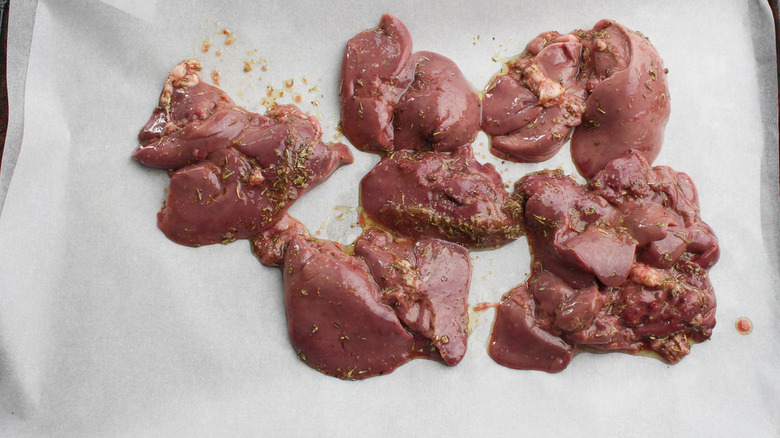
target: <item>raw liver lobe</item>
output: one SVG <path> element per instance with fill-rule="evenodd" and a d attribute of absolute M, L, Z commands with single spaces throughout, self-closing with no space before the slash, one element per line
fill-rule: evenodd
<path fill-rule="evenodd" d="M 345 135 L 356 148 L 366 151 L 388 151 L 393 149 L 394 136 L 392 123 L 395 107 L 401 96 L 413 79 L 413 65 L 409 62 L 411 54 L 412 44 L 411 36 L 402 22 L 392 15 L 384 14 L 381 19 L 379 26 L 375 29 L 363 31 L 348 41 L 342 63 L 341 91 L 342 124 Z"/>
<path fill-rule="evenodd" d="M 171 177 L 167 200 L 158 214 L 158 225 L 168 238 L 183 245 L 196 246 L 230 241 L 250 237 L 275 223 L 296 199 L 328 177 L 336 168 L 353 160 L 348 148 L 340 143 L 329 145 L 322 142 L 319 122 L 291 105 L 280 105 L 268 111 L 265 115 L 255 114 L 235 105 L 224 92 L 201 81 L 196 73 L 200 65 L 195 61 L 185 61 L 174 69 L 167 81 L 158 107 L 139 134 L 139 146 L 132 156 L 144 165 L 168 169 Z"/>
<path fill-rule="evenodd" d="M 690 343 L 708 340 L 715 324 L 715 297 L 707 272 L 717 261 L 719 254 L 718 241 L 711 229 L 701 218 L 695 186 L 688 176 L 665 166 L 652 167 L 641 153 L 633 152 L 626 157 L 614 159 L 586 185 L 581 185 L 559 171 L 542 171 L 527 175 L 516 183 L 514 195 L 524 210 L 524 224 L 533 256 L 531 276 L 524 284 L 507 293 L 500 304 L 492 335 L 490 354 L 499 363 L 514 368 L 558 371 L 566 366 L 574 353 L 582 349 L 629 352 L 652 351 L 667 363 L 676 363 L 690 352 Z"/>
<path fill-rule="evenodd" d="M 469 146 L 453 153 L 419 152 L 398 151 L 384 158 L 361 181 L 361 205 L 366 216 L 383 227 L 401 236 L 416 238 L 438 238 L 476 248 L 498 247 L 521 236 L 519 210 L 505 190 L 500 176 L 490 164 L 482 165 L 474 157 Z"/>
<path fill-rule="evenodd" d="M 479 129 L 480 109 L 481 103 L 476 91 L 450 59 L 432 52 L 418 52 L 412 57 L 416 59 L 414 80 L 396 105 L 394 121 L 396 149 L 426 150 L 430 149 L 440 152 L 452 152 L 474 140 Z"/>
<path fill-rule="evenodd" d="M 396 150 L 422 150 L 453 151 L 472 142 L 479 131 L 481 104 L 477 91 L 465 78 L 455 63 L 442 55 L 430 52 L 412 52 L 412 39 L 407 29 L 398 18 L 385 13 L 377 28 L 363 31 L 348 41 L 342 63 L 341 80 L 341 101 L 342 126 L 346 137 L 359 150 L 385 153 Z"/>
<path fill-rule="evenodd" d="M 507 63 L 507 72 L 497 76 L 487 88 L 483 103 L 482 128 L 491 138 L 491 152 L 500 158 L 521 162 L 539 162 L 554 156 L 570 137 L 572 158 L 581 175 L 590 179 L 615 158 L 627 156 L 631 151 L 639 151 L 650 164 L 657 156 L 662 145 L 664 129 L 670 113 L 669 91 L 662 59 L 646 37 L 614 21 L 601 20 L 592 29 L 563 35 L 556 32 L 545 32 L 530 42 L 523 53 Z"/>
<path fill-rule="evenodd" d="M 447 365 L 457 365 L 465 354 L 467 345 L 468 302 L 471 268 L 467 251 L 460 246 L 435 239 L 424 239 L 416 241 L 405 239 L 392 240 L 389 235 L 377 229 L 368 229 L 355 243 L 355 254 L 365 260 L 369 269 L 382 292 L 382 301 L 392 307 L 405 326 L 430 341 Z"/>
<path fill-rule="evenodd" d="M 326 241 L 315 241 L 299 236 L 293 238 L 287 248 L 283 269 L 285 294 L 285 303 L 290 341 L 298 356 L 308 365 L 326 374 L 345 379 L 362 379 L 389 373 L 410 359 L 415 343 L 414 338 L 404 328 L 390 307 L 382 303 L 379 288 L 373 280 L 364 261 L 359 258 L 346 255 L 339 244 Z"/>
<path fill-rule="evenodd" d="M 561 338 L 550 333 L 540 327 L 535 317 L 536 306 L 525 285 L 521 285 L 511 291 L 504 297 L 499 305 L 488 351 L 489 355 L 498 363 L 511 368 L 557 372 L 565 368 L 573 357 L 573 347 Z"/>
<path fill-rule="evenodd" d="M 582 44 L 573 36 L 550 32 L 541 35 L 530 43 L 523 55 L 508 64 L 509 72 L 496 77 L 488 87 L 485 95 L 482 116 L 482 128 L 491 138 L 491 152 L 497 157 L 518 162 L 541 162 L 554 156 L 570 137 L 573 129 L 580 123 L 584 107 L 585 93 L 582 82 L 578 76 L 581 59 Z"/>
<path fill-rule="evenodd" d="M 646 37 L 615 22 L 602 20 L 592 29 L 595 36 L 591 52 L 594 56 L 585 61 L 592 78 L 609 74 L 590 88 L 583 119 L 583 125 L 574 132 L 571 142 L 572 158 L 580 174 L 590 179 L 614 159 L 626 156 L 632 151 L 640 152 L 649 163 L 653 162 L 660 152 L 666 123 L 671 111 L 669 92 L 663 60 Z M 606 49 L 598 50 L 595 46 L 599 40 L 605 41 Z"/>
<path fill-rule="evenodd" d="M 348 251 L 340 243 L 311 239 L 297 220 L 288 218 L 253 241 L 253 250 L 264 263 L 282 268 L 284 278 L 285 302 L 290 340 L 298 356 L 308 365 L 326 374 L 344 379 L 357 380 L 389 373 L 399 366 L 416 357 L 426 357 L 453 366 L 460 362 L 466 352 L 468 317 L 467 308 L 471 269 L 467 251 L 458 245 L 433 239 L 414 240 L 396 239 L 376 228 L 367 229 L 355 242 L 353 251 Z"/>

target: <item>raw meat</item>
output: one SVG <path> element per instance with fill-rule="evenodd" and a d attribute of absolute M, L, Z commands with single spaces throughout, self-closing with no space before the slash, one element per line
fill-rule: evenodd
<path fill-rule="evenodd" d="M 676 363 L 689 353 L 691 343 L 708 340 L 715 324 L 715 297 L 706 271 L 718 261 L 719 249 L 717 238 L 700 216 L 696 189 L 688 176 L 664 166 L 652 168 L 640 153 L 634 151 L 628 157 L 613 160 L 584 187 L 559 171 L 547 170 L 527 175 L 515 184 L 515 195 L 524 206 L 524 223 L 533 255 L 532 272 L 529 280 L 507 293 L 500 303 L 489 349 L 490 355 L 500 364 L 514 368 L 555 372 L 564 369 L 575 353 L 583 349 L 616 350 L 633 353 L 645 350 L 653 352 L 668 363 Z"/>
<path fill-rule="evenodd" d="M 452 153 L 399 151 L 385 157 L 362 179 L 360 198 L 364 214 L 373 222 L 401 236 L 417 238 L 438 238 L 464 245 L 471 248 L 488 248 L 501 246 L 519 237 L 522 233 L 519 203 L 510 198 L 505 190 L 500 176 L 490 164 L 481 164 L 475 159 L 470 146 Z"/>
<path fill-rule="evenodd" d="M 650 163 L 657 157 L 662 144 L 664 129 L 670 113 L 670 101 L 665 69 L 658 53 L 646 37 L 614 21 L 601 20 L 590 31 L 577 31 L 563 35 L 556 32 L 546 32 L 531 41 L 521 55 L 507 63 L 507 71 L 497 76 L 487 88 L 483 104 L 482 128 L 491 138 L 491 151 L 496 156 L 518 162 L 537 162 L 546 160 L 556 154 L 570 137 L 573 162 L 585 178 L 591 178 L 612 160 L 626 155 L 631 151 L 640 151 Z"/>
<path fill-rule="evenodd" d="M 671 111 L 667 74 L 663 61 L 657 51 L 645 36 L 613 21 L 603 20 L 595 25 L 589 36 L 587 52 L 583 53 L 584 70 L 587 78 L 586 87 L 588 94 L 582 125 L 574 131 L 571 142 L 572 159 L 580 174 L 587 178 L 591 178 L 615 158 L 624 157 L 632 151 L 640 152 L 651 165 L 661 150 L 665 127 Z"/>
<path fill-rule="evenodd" d="M 247 238 L 274 224 L 296 199 L 328 177 L 336 168 L 353 160 L 348 148 L 340 143 L 329 145 L 322 143 L 319 122 L 291 105 L 276 106 L 263 115 L 252 113 L 234 104 L 224 92 L 201 81 L 197 73 L 201 64 L 194 59 L 180 63 L 169 75 L 158 106 L 139 135 L 139 145 L 132 157 L 145 165 L 169 170 L 171 179 L 167 200 L 158 214 L 158 225 L 168 238 L 183 245 L 198 246 Z"/>
<path fill-rule="evenodd" d="M 382 291 L 382 301 L 393 308 L 400 319 L 406 327 L 430 341 L 447 365 L 457 365 L 465 354 L 467 344 L 468 306 L 467 299 L 469 290 L 471 269 L 467 251 L 460 246 L 435 239 L 424 239 L 417 241 L 402 239 L 393 240 L 390 235 L 375 228 L 370 228 L 355 243 L 355 255 L 365 260 L 372 275 Z"/>
<path fill-rule="evenodd" d="M 386 153 L 395 150 L 422 150 L 453 151 L 473 141 L 479 129 L 480 111 L 480 100 L 476 91 L 450 59 L 432 52 L 412 52 L 412 38 L 403 23 L 392 15 L 384 14 L 377 28 L 361 32 L 348 42 L 342 63 L 341 88 L 342 128 L 349 141 L 360 150 Z"/>
<path fill-rule="evenodd" d="M 284 277 L 285 301 L 290 340 L 299 357 L 310 366 L 326 374 L 345 379 L 356 380 L 386 374 L 413 358 L 422 357 L 441 361 L 450 366 L 458 364 L 466 353 L 468 320 L 467 303 L 471 269 L 467 251 L 458 245 L 434 239 L 409 240 L 395 239 L 377 228 L 369 228 L 357 239 L 351 249 L 334 242 L 312 239 L 300 223 L 287 215 L 280 223 L 253 239 L 253 251 L 265 265 L 281 267 Z"/>

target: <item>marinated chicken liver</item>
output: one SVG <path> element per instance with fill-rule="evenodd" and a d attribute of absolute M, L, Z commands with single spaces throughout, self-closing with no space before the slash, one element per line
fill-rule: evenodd
<path fill-rule="evenodd" d="M 622 25 L 608 20 L 599 21 L 587 36 L 587 50 L 583 50 L 583 71 L 588 79 L 585 85 L 588 95 L 582 125 L 574 131 L 571 142 L 572 159 L 580 174 L 587 178 L 591 178 L 615 158 L 626 156 L 631 151 L 640 152 L 651 165 L 661 150 L 665 127 L 671 112 L 669 91 L 663 61 L 655 48 L 645 36 Z"/>
<path fill-rule="evenodd" d="M 481 164 L 474 158 L 471 146 L 466 146 L 453 153 L 397 151 L 383 158 L 361 181 L 360 199 L 363 212 L 371 221 L 399 235 L 415 238 L 438 238 L 457 243 L 473 248 L 488 248 L 501 246 L 517 238 L 522 234 L 519 204 L 510 198 L 504 189 L 501 177 L 490 164 Z"/>
<path fill-rule="evenodd" d="M 488 87 L 483 101 L 482 128 L 491 138 L 491 152 L 498 157 L 519 162 L 539 162 L 552 158 L 570 137 L 574 127 L 580 124 L 585 105 L 586 95 L 580 75 L 582 41 L 573 35 L 561 35 L 556 32 L 548 32 L 539 36 L 531 42 L 521 56 L 507 64 L 508 72 L 496 77 Z"/>
<path fill-rule="evenodd" d="M 412 54 L 412 38 L 403 23 L 392 15 L 384 14 L 377 28 L 361 32 L 348 42 L 342 63 L 341 88 L 342 127 L 345 135 L 354 146 L 362 151 L 386 152 L 394 150 L 420 150 L 453 151 L 472 142 L 479 131 L 480 109 L 481 103 L 475 88 L 468 82 L 454 62 L 444 56 L 430 52 L 419 52 Z"/>
<path fill-rule="evenodd" d="M 199 80 L 199 61 L 183 61 L 169 75 L 157 108 L 141 132 L 134 158 L 145 165 L 170 170 L 171 181 L 167 200 L 158 215 L 158 225 L 170 239 L 191 247 L 249 237 L 259 262 L 282 269 L 288 330 L 291 344 L 302 361 L 328 375 L 355 380 L 386 374 L 414 358 L 425 357 L 453 366 L 461 362 L 467 348 L 468 303 L 471 269 L 467 248 L 495 248 L 526 234 L 534 256 L 529 280 L 508 292 L 499 304 L 488 353 L 500 364 L 514 368 L 559 372 L 583 349 L 630 352 L 651 351 L 673 364 L 689 353 L 690 344 L 708 339 L 715 324 L 715 299 L 707 272 L 719 259 L 719 244 L 711 228 L 701 220 L 695 186 L 688 176 L 663 166 L 650 168 L 660 149 L 670 106 L 663 60 L 644 36 L 612 21 L 602 20 L 590 31 L 542 33 L 489 84 L 483 103 L 453 61 L 433 52 L 412 52 L 412 36 L 398 19 L 386 13 L 377 28 L 359 33 L 348 42 L 342 64 L 341 112 L 343 132 L 358 150 L 381 153 L 384 157 L 360 182 L 363 234 L 350 246 L 312 238 L 303 225 L 285 212 L 293 201 L 353 158 L 345 144 L 323 144 L 319 122 L 292 106 L 276 106 L 261 116 L 239 107 L 222 91 Z M 481 126 L 491 137 L 491 151 L 499 157 L 524 163 L 550 159 L 570 137 L 573 162 L 589 182 L 583 186 L 559 171 L 546 170 L 523 176 L 510 196 L 494 167 L 477 162 L 470 144 Z"/>
<path fill-rule="evenodd" d="M 264 264 L 281 267 L 284 275 L 285 301 L 290 340 L 299 357 L 310 366 L 328 375 L 354 380 L 386 374 L 415 357 L 431 358 L 452 366 L 460 362 L 465 354 L 467 342 L 467 298 L 470 281 L 470 264 L 466 250 L 457 245 L 433 239 L 418 240 L 394 239 L 388 234 L 375 228 L 367 229 L 350 249 L 335 242 L 312 239 L 300 223 L 287 216 L 280 223 L 253 239 L 253 250 Z"/>
<path fill-rule="evenodd" d="M 388 234 L 375 228 L 369 228 L 355 243 L 355 255 L 365 260 L 374 279 L 382 290 L 382 302 L 392 307 L 405 327 L 430 341 L 447 365 L 457 365 L 465 354 L 467 344 L 468 306 L 467 300 L 470 282 L 471 267 L 467 251 L 460 246 L 436 239 L 422 239 L 415 241 L 404 239 L 394 239 Z"/>
<path fill-rule="evenodd" d="M 348 147 L 340 143 L 329 145 L 322 143 L 319 122 L 291 105 L 276 106 L 263 115 L 255 114 L 238 106 L 222 91 L 201 81 L 197 73 L 201 64 L 194 59 L 180 63 L 169 75 L 157 109 L 139 135 L 140 144 L 132 156 L 146 166 L 169 169 L 171 178 L 167 200 L 158 214 L 158 225 L 168 238 L 180 244 L 194 246 L 230 241 L 249 237 L 272 225 L 296 199 L 325 179 L 340 165 L 353 162 Z"/>
<path fill-rule="evenodd" d="M 482 116 L 482 129 L 491 136 L 491 151 L 498 157 L 520 162 L 544 161 L 554 155 L 571 136 L 572 158 L 579 172 L 590 179 L 609 162 L 632 151 L 640 151 L 651 164 L 661 149 L 664 129 L 670 113 L 670 103 L 665 67 L 656 50 L 645 37 L 613 21 L 601 20 L 590 31 L 576 31 L 565 35 L 547 31 L 531 41 L 521 55 L 507 63 L 507 72 L 497 76 L 487 88 Z"/>
<path fill-rule="evenodd" d="M 291 241 L 286 251 L 283 268 L 285 296 L 285 305 L 290 341 L 298 356 L 308 365 L 326 374 L 345 379 L 360 379 L 388 373 L 409 360 L 415 346 L 415 339 L 403 326 L 391 308 L 381 302 L 381 293 L 378 286 L 371 276 L 365 262 L 360 258 L 347 255 L 338 243 L 326 241 L 318 241 L 296 236 Z"/>
<path fill-rule="evenodd" d="M 575 353 L 583 349 L 616 350 L 634 353 L 644 350 L 656 353 L 668 363 L 676 363 L 689 353 L 690 343 L 708 340 L 715 324 L 715 299 L 707 270 L 715 264 L 719 255 L 718 241 L 710 227 L 701 220 L 696 189 L 688 176 L 664 166 L 651 168 L 641 153 L 633 152 L 627 157 L 613 160 L 585 187 L 559 171 L 543 171 L 527 175 L 515 184 L 515 195 L 524 206 L 524 223 L 534 258 L 529 280 L 507 293 L 498 307 L 489 353 L 497 362 L 508 367 L 556 372 L 564 369 Z"/>
<path fill-rule="evenodd" d="M 293 238 L 300 236 L 307 238 L 311 237 L 307 229 L 302 223 L 285 213 L 276 223 L 250 238 L 251 247 L 254 254 L 263 265 L 271 267 L 281 267 L 284 262 L 286 250 Z"/>

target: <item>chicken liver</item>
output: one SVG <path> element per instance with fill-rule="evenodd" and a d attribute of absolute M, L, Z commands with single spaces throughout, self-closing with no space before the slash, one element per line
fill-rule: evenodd
<path fill-rule="evenodd" d="M 423 357 L 440 361 L 451 366 L 458 364 L 466 353 L 468 316 L 467 311 L 471 269 L 467 251 L 461 246 L 435 239 L 393 239 L 389 234 L 376 228 L 368 228 L 350 248 L 335 242 L 312 239 L 301 223 L 286 215 L 283 220 L 252 239 L 253 251 L 265 265 L 281 267 L 284 277 L 285 302 L 290 340 L 298 356 L 310 366 L 326 374 L 345 379 L 356 380 L 386 374 L 414 358 Z"/>
<path fill-rule="evenodd" d="M 665 69 L 658 53 L 646 37 L 614 21 L 601 20 L 592 29 L 563 35 L 556 32 L 545 32 L 530 42 L 523 53 L 507 63 L 507 71 L 496 76 L 487 88 L 483 103 L 482 128 L 491 138 L 491 151 L 496 156 L 518 162 L 539 162 L 554 156 L 570 137 L 572 158 L 579 172 L 586 178 L 591 178 L 612 160 L 626 155 L 631 151 L 638 151 L 651 163 L 657 157 L 662 144 L 664 128 L 670 113 L 670 101 Z"/>
<path fill-rule="evenodd" d="M 613 160 L 586 185 L 581 185 L 559 171 L 543 171 L 527 175 L 516 183 L 514 195 L 524 207 L 524 224 L 533 254 L 532 273 L 526 282 L 507 293 L 500 303 L 488 353 L 500 364 L 514 368 L 555 372 L 564 369 L 575 353 L 583 349 L 614 350 L 635 353 L 643 350 L 654 352 L 667 363 L 676 363 L 689 353 L 691 344 L 709 339 L 715 323 L 715 297 L 706 271 L 717 262 L 719 252 L 718 241 L 710 227 L 701 219 L 695 187 L 688 176 L 665 166 L 651 167 L 642 154 L 634 151 L 626 157 Z"/>
<path fill-rule="evenodd" d="M 348 147 L 340 143 L 328 145 L 321 141 L 321 131 L 318 121 L 290 105 L 276 106 L 263 115 L 250 112 L 234 104 L 224 92 L 201 81 L 197 73 L 201 64 L 194 59 L 180 63 L 169 75 L 158 106 L 139 135 L 140 144 L 132 156 L 146 166 L 168 169 L 171 177 L 167 200 L 158 214 L 158 225 L 168 238 L 183 245 L 196 246 L 230 241 L 250 237 L 275 223 L 295 200 L 328 177 L 339 165 L 353 162 Z"/>
<path fill-rule="evenodd" d="M 479 130 L 480 110 L 481 103 L 476 90 L 465 78 L 456 64 L 444 56 L 430 52 L 412 53 L 412 38 L 401 21 L 392 15 L 384 14 L 377 28 L 361 32 L 348 42 L 342 63 L 341 88 L 342 127 L 346 136 L 355 147 L 363 151 L 386 152 L 397 150 L 422 150 L 453 151 L 472 142 Z"/>
<path fill-rule="evenodd" d="M 501 246 L 519 237 L 522 233 L 519 204 L 509 197 L 503 186 L 502 178 L 490 164 L 481 164 L 474 158 L 471 147 L 464 147 L 453 153 L 399 151 L 386 156 L 362 179 L 360 197 L 363 211 L 370 220 L 399 235 L 414 238 L 438 238 L 457 243 L 473 248 L 487 248 Z"/>

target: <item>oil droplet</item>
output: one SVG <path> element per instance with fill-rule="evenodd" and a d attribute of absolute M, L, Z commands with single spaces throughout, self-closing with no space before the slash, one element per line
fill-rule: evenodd
<path fill-rule="evenodd" d="M 751 333 L 753 329 L 753 324 L 747 317 L 741 317 L 736 320 L 735 325 L 737 331 L 741 334 L 746 335 Z"/>

